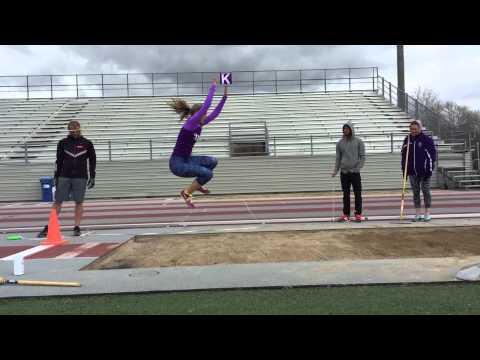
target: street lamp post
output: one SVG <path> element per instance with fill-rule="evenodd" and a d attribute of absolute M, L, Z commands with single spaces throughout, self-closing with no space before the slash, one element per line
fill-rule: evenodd
<path fill-rule="evenodd" d="M 404 56 L 403 45 L 397 45 L 397 87 L 398 91 L 397 96 L 397 105 L 405 112 L 405 88 L 404 65 Z"/>

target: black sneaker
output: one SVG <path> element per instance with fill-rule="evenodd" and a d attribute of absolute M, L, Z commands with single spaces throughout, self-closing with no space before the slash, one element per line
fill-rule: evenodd
<path fill-rule="evenodd" d="M 46 225 L 42 231 L 38 233 L 37 238 L 45 238 L 47 236 L 48 232 L 48 225 Z"/>
<path fill-rule="evenodd" d="M 73 235 L 75 236 L 79 236 L 81 235 L 81 231 L 79 227 L 80 226 L 75 226 L 73 230 Z"/>

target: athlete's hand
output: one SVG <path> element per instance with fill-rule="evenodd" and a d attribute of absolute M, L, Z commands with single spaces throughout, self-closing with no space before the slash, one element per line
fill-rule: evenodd
<path fill-rule="evenodd" d="M 88 189 L 92 189 L 95 185 L 95 180 L 94 178 L 90 178 L 87 183 L 87 187 Z"/>
<path fill-rule="evenodd" d="M 334 177 L 336 176 L 336 172 L 335 171 L 331 173 L 331 176 Z"/>

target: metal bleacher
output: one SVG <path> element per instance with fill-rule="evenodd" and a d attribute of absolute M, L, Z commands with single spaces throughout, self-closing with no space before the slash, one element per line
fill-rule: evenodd
<path fill-rule="evenodd" d="M 65 100 L 60 100 L 56 99 L 47 101 L 43 100 L 27 100 L 5 99 L 0 99 L 0 159 L 6 158 L 16 147 L 31 139 L 33 134 L 40 128 L 65 104 Z"/>
<path fill-rule="evenodd" d="M 221 116 L 206 127 L 194 150 L 195 153 L 208 154 L 220 157 L 230 157 L 229 136 L 229 123 L 246 127 L 260 123 L 266 124 L 268 132 L 268 143 L 269 153 L 276 156 L 333 154 L 344 123 L 349 120 L 354 124 L 356 135 L 363 139 L 368 153 L 385 153 L 399 150 L 399 146 L 408 130 L 409 116 L 372 91 L 346 92 L 325 93 L 230 95 Z M 0 104 L 0 124 L 2 131 L 2 158 L 19 159 L 25 157 L 24 142 L 28 145 L 28 162 L 54 162 L 56 143 L 66 135 L 66 125 L 70 119 L 78 119 L 81 123 L 84 135 L 94 142 L 98 159 L 111 160 L 159 159 L 169 157 L 181 125 L 176 114 L 167 105 L 169 97 L 126 97 L 122 98 L 59 99 L 10 101 L 2 100 Z M 202 102 L 205 97 L 185 95 L 184 99 L 191 103 Z M 217 95 L 212 104 L 212 109 L 220 99 Z"/>

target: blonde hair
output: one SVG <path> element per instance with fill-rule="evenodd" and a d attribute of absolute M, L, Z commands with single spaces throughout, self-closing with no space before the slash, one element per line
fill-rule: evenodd
<path fill-rule="evenodd" d="M 199 104 L 195 104 L 191 106 L 184 100 L 182 99 L 176 98 L 178 99 L 172 99 L 167 105 L 173 109 L 176 113 L 180 115 L 180 121 L 182 121 L 186 116 L 195 114 L 201 107 L 203 105 Z"/>

